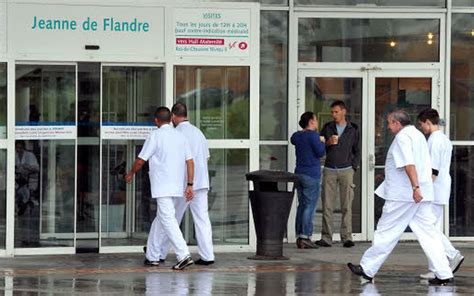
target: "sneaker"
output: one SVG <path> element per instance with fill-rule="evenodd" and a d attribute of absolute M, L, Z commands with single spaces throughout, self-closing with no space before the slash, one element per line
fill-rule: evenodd
<path fill-rule="evenodd" d="M 458 271 L 458 270 L 462 264 L 465 258 L 461 254 L 457 254 L 452 261 L 451 259 L 449 263 L 449 264 L 453 274 Z"/>
<path fill-rule="evenodd" d="M 352 271 L 351 272 L 355 274 L 356 275 L 360 276 L 366 280 L 370 282 L 374 281 L 372 280 L 374 279 L 366 274 L 365 273 L 363 269 L 360 265 L 355 265 L 351 263 L 347 263 L 348 268 Z"/>
<path fill-rule="evenodd" d="M 331 247 L 332 245 L 325 241 L 326 240 L 321 239 L 317 241 L 315 241 L 316 246 L 317 245 L 323 247 Z"/>
<path fill-rule="evenodd" d="M 429 273 L 421 274 L 420 273 L 420 278 L 425 279 L 432 279 L 436 278 L 435 274 L 432 272 L 427 272 Z"/>
<path fill-rule="evenodd" d="M 144 260 L 144 265 L 151 266 L 159 266 L 159 263 L 161 262 L 157 261 L 151 261 L 147 259 Z"/>
<path fill-rule="evenodd" d="M 454 281 L 454 278 L 442 279 L 440 279 L 436 277 L 433 279 L 429 279 L 428 281 L 430 285 L 441 286 L 445 286 Z"/>
<path fill-rule="evenodd" d="M 298 238 L 296 244 L 298 249 L 316 249 L 318 248 L 310 239 L 304 238 Z"/>
<path fill-rule="evenodd" d="M 184 258 L 185 259 L 180 260 L 177 264 L 172 267 L 173 270 L 182 270 L 188 266 L 192 265 L 194 263 L 190 256 L 189 255 Z"/>
<path fill-rule="evenodd" d="M 351 248 L 351 247 L 355 246 L 354 242 L 350 240 L 348 240 L 343 243 L 343 247 L 347 248 Z"/>
<path fill-rule="evenodd" d="M 194 264 L 199 265 L 207 265 L 205 266 L 209 265 L 214 264 L 214 261 L 213 260 L 207 261 L 204 260 L 200 258 L 199 260 L 198 258 L 198 260 L 194 262 Z"/>
<path fill-rule="evenodd" d="M 145 246 L 144 245 L 143 250 L 143 251 L 146 256 L 147 247 Z M 160 264 L 161 263 L 164 263 L 165 261 L 165 259 L 159 259 Z"/>

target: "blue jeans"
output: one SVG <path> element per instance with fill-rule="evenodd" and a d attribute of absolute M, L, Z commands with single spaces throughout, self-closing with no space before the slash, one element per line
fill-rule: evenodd
<path fill-rule="evenodd" d="M 320 191 L 320 180 L 306 175 L 301 174 L 297 174 L 298 180 L 299 182 L 296 188 L 298 197 L 298 204 L 296 216 L 296 221 L 295 225 L 297 238 L 310 238 L 313 232 L 313 218 Z"/>

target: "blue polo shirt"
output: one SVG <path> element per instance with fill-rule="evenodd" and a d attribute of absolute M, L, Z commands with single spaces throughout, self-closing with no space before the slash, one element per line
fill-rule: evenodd
<path fill-rule="evenodd" d="M 315 131 L 308 130 L 304 131 L 299 131 L 294 133 L 291 137 L 291 143 L 295 145 L 296 155 L 296 163 L 295 174 L 303 174 L 317 179 L 321 179 L 321 166 L 320 159 L 325 153 L 325 144 L 320 141 L 320 134 Z"/>

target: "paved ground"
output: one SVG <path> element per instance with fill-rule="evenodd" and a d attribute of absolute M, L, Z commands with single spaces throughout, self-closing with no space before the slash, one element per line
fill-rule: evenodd
<path fill-rule="evenodd" d="M 89 254 L 46 256 L 24 256 L 0 259 L 0 288 L 4 295 L 95 295 L 99 294 L 110 295 L 269 295 L 401 295 L 474 295 L 474 243 L 461 243 L 455 244 L 467 258 L 456 276 L 455 284 L 444 287 L 431 287 L 424 281 L 419 280 L 418 275 L 426 271 L 426 258 L 417 243 L 406 242 L 398 246 L 375 279 L 375 284 L 362 284 L 359 279 L 351 274 L 345 265 L 349 261 L 358 262 L 362 253 L 370 245 L 366 243 L 358 243 L 355 248 L 347 249 L 337 244 L 330 248 L 322 248 L 315 250 L 298 250 L 293 244 L 285 245 L 284 254 L 291 259 L 286 261 L 258 261 L 246 259 L 255 253 L 217 253 L 216 264 L 206 267 L 193 265 L 184 271 L 172 271 L 171 266 L 176 262 L 170 256 L 166 262 L 158 267 L 146 267 L 142 265 L 143 254 Z"/>

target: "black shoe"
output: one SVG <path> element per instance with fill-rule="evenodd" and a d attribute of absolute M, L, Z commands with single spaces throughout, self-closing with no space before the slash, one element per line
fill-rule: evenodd
<path fill-rule="evenodd" d="M 144 265 L 157 267 L 157 265 L 158 267 L 160 262 L 158 261 L 151 261 L 147 259 L 144 260 Z"/>
<path fill-rule="evenodd" d="M 325 241 L 326 240 L 321 239 L 317 241 L 315 241 L 316 246 L 317 245 L 323 247 L 332 247 L 332 245 Z"/>
<path fill-rule="evenodd" d="M 351 248 L 351 247 L 355 246 L 354 242 L 350 240 L 348 240 L 343 243 L 343 247 L 347 248 Z"/>
<path fill-rule="evenodd" d="M 144 245 L 143 250 L 143 251 L 146 256 L 147 247 L 145 246 Z M 159 259 L 160 264 L 161 263 L 164 263 L 165 261 L 165 259 Z"/>
<path fill-rule="evenodd" d="M 192 265 L 194 263 L 190 256 L 189 255 L 184 258 L 185 259 L 180 260 L 177 264 L 172 267 L 173 270 L 182 270 L 188 266 Z"/>
<path fill-rule="evenodd" d="M 369 281 L 372 282 L 373 278 L 366 275 L 364 271 L 360 265 L 355 265 L 351 263 L 347 263 L 348 268 L 352 271 L 351 272 L 355 274 L 356 275 L 360 276 Z"/>
<path fill-rule="evenodd" d="M 443 286 L 445 286 L 454 281 L 454 278 L 444 279 L 440 279 L 436 277 L 433 279 L 429 279 L 428 281 L 430 285 Z"/>
<path fill-rule="evenodd" d="M 198 260 L 194 262 L 194 264 L 199 265 L 207 265 L 205 266 L 209 265 L 214 264 L 214 261 L 210 260 L 212 261 L 206 261 L 202 259 L 198 259 Z"/>
<path fill-rule="evenodd" d="M 298 238 L 296 243 L 297 247 L 297 248 L 302 249 L 316 249 L 319 247 L 313 243 L 310 239 L 304 238 Z"/>

